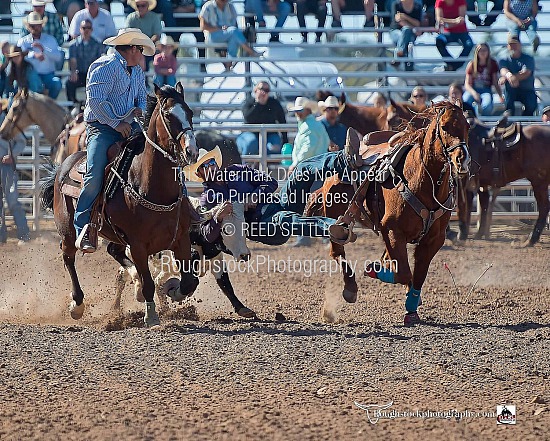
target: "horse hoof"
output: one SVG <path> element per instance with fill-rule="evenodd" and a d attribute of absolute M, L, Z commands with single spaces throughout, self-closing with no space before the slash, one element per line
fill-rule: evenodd
<path fill-rule="evenodd" d="M 158 314 L 155 309 L 155 303 L 153 302 L 146 302 L 146 309 L 144 319 L 145 326 L 148 328 L 152 328 L 155 327 L 160 326 L 160 320 Z"/>
<path fill-rule="evenodd" d="M 407 313 L 404 318 L 404 325 L 407 326 L 414 326 L 412 325 L 420 324 L 420 319 L 416 311 L 411 313 Z"/>
<path fill-rule="evenodd" d="M 246 307 L 242 307 L 244 308 L 240 308 L 237 312 L 238 315 L 245 318 L 256 318 L 256 313 L 250 309 Z"/>
<path fill-rule="evenodd" d="M 170 278 L 163 284 L 162 289 L 162 294 L 170 298 L 174 302 L 180 302 L 186 299 L 181 295 L 180 286 L 180 280 L 176 278 Z"/>
<path fill-rule="evenodd" d="M 81 303 L 81 305 L 77 305 L 75 301 L 73 300 L 70 305 L 69 308 L 70 314 L 72 319 L 77 320 L 81 319 L 83 315 L 85 307 L 84 303 Z"/>
<path fill-rule="evenodd" d="M 355 303 L 357 300 L 357 291 L 353 291 L 346 289 L 344 289 L 342 293 L 344 300 L 348 303 Z"/>

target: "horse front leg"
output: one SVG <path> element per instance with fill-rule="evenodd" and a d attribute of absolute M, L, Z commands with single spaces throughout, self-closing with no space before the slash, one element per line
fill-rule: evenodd
<path fill-rule="evenodd" d="M 117 272 L 115 287 L 115 297 L 112 308 L 119 313 L 121 312 L 121 298 L 123 290 L 128 282 L 134 282 L 134 287 L 137 300 L 143 302 L 139 297 L 143 297 L 141 290 L 141 281 L 133 262 L 126 256 L 126 246 L 121 244 L 110 242 L 107 247 L 107 252 L 121 265 Z"/>
<path fill-rule="evenodd" d="M 372 262 L 366 266 L 365 275 L 380 280 L 385 283 L 396 284 L 409 285 L 412 278 L 412 273 L 408 261 L 406 244 L 407 244 L 406 238 L 399 234 L 394 230 L 389 230 L 383 229 L 382 234 L 383 238 L 386 245 L 385 262 L 378 261 Z M 389 256 L 389 261 L 386 257 Z"/>
<path fill-rule="evenodd" d="M 433 225 L 428 233 L 420 242 L 416 247 L 414 253 L 414 270 L 412 278 L 412 282 L 409 286 L 405 303 L 406 314 L 404 318 L 404 325 L 409 326 L 420 323 L 420 319 L 417 312 L 421 297 L 421 290 L 427 276 L 432 259 L 443 245 L 445 241 L 445 232 L 446 222 L 441 221 Z"/>
<path fill-rule="evenodd" d="M 71 294 L 72 300 L 69 307 L 71 317 L 76 320 L 82 318 L 85 309 L 84 300 L 84 294 L 81 288 L 75 266 L 75 258 L 77 250 L 74 244 L 75 238 L 73 237 L 64 237 L 60 244 L 60 247 L 63 253 L 63 258 L 64 264 L 69 273 L 72 284 L 72 290 Z"/>
<path fill-rule="evenodd" d="M 219 287 L 227 298 L 228 298 L 235 312 L 240 316 L 246 318 L 256 318 L 256 313 L 244 305 L 236 296 L 228 274 L 226 266 L 221 253 L 211 259 L 210 263 L 211 271 L 213 274 Z"/>
<path fill-rule="evenodd" d="M 357 300 L 358 286 L 355 279 L 355 274 L 351 267 L 348 264 L 346 260 L 345 247 L 342 245 L 331 242 L 330 256 L 340 263 L 344 279 L 344 288 L 342 292 L 342 295 L 345 301 L 349 303 L 355 303 Z"/>
<path fill-rule="evenodd" d="M 532 232 L 523 246 L 532 246 L 539 241 L 542 232 L 547 222 L 548 214 L 550 210 L 550 205 L 548 189 L 548 182 L 539 182 L 535 183 L 531 182 L 539 213 L 536 223 Z"/>
<path fill-rule="evenodd" d="M 132 255 L 138 275 L 141 278 L 143 295 L 145 299 L 145 309 L 144 324 L 149 328 L 160 325 L 160 320 L 156 309 L 154 300 L 155 286 L 154 282 L 149 269 L 148 260 L 148 254 L 146 250 L 137 244 L 131 244 Z"/>

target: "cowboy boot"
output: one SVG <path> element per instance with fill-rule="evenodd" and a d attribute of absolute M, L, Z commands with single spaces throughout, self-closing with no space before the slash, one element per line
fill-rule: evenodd
<path fill-rule="evenodd" d="M 359 154 L 359 152 L 361 141 L 361 136 L 356 130 L 352 128 L 348 128 L 344 150 L 347 156 L 350 166 L 354 169 L 359 169 L 362 165 L 362 159 Z"/>

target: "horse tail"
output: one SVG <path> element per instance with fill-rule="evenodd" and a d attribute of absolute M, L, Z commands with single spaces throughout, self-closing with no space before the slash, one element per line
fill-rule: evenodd
<path fill-rule="evenodd" d="M 54 163 L 50 160 L 41 167 L 46 171 L 46 175 L 38 181 L 41 189 L 41 194 L 40 196 L 42 209 L 46 209 L 53 210 L 54 198 L 54 189 L 57 172 L 59 165 Z"/>

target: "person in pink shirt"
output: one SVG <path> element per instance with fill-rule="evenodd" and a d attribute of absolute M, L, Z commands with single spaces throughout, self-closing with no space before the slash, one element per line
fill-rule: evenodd
<path fill-rule="evenodd" d="M 447 48 L 447 44 L 457 42 L 461 44 L 463 49 L 459 57 L 467 57 L 470 53 L 474 45 L 474 43 L 468 32 L 465 19 L 466 13 L 466 0 L 436 0 L 435 9 L 436 25 L 439 30 L 439 34 L 436 38 L 436 46 L 442 57 L 447 58 L 452 57 Z M 464 61 L 452 61 L 446 63 L 445 71 L 455 71 L 464 65 Z"/>
<path fill-rule="evenodd" d="M 154 60 L 153 62 L 155 74 L 152 81 L 159 86 L 168 85 L 175 87 L 176 81 L 177 61 L 174 53 L 175 46 L 174 41 L 171 36 L 163 35 L 158 44 L 159 53 L 154 56 Z"/>

